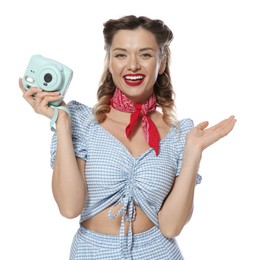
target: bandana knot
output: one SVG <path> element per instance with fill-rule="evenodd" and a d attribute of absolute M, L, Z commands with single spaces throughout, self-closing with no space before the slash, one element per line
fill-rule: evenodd
<path fill-rule="evenodd" d="M 127 112 L 131 113 L 130 122 L 127 126 L 125 131 L 128 139 L 137 121 L 141 116 L 142 120 L 142 126 L 146 140 L 150 147 L 152 147 L 155 151 L 157 157 L 159 153 L 159 143 L 160 139 L 159 134 L 157 128 L 154 123 L 151 119 L 148 114 L 150 112 L 156 111 L 157 104 L 155 95 L 154 94 L 149 98 L 145 104 L 135 104 L 121 92 L 119 88 L 116 88 L 113 96 L 110 102 L 111 106 L 118 110 L 123 112 Z"/>

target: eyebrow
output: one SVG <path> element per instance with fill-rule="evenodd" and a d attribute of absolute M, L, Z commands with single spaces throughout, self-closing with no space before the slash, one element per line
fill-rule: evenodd
<path fill-rule="evenodd" d="M 148 50 L 153 51 L 154 51 L 154 49 L 149 47 L 145 47 L 147 48 L 143 48 L 139 50 L 140 52 L 145 51 L 150 51 Z M 113 52 L 116 51 L 127 51 L 127 49 L 121 48 L 115 48 L 114 47 Z"/>

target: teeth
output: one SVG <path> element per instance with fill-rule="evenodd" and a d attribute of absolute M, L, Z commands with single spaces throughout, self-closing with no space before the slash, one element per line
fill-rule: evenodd
<path fill-rule="evenodd" d="M 126 76 L 125 78 L 128 80 L 140 80 L 144 78 L 141 76 Z"/>

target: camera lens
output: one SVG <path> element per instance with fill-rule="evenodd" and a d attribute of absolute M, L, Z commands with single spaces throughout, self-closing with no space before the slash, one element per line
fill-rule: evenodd
<path fill-rule="evenodd" d="M 52 76 L 50 73 L 47 73 L 46 75 L 45 73 L 44 80 L 46 83 L 50 83 L 51 82 L 53 77 Z"/>

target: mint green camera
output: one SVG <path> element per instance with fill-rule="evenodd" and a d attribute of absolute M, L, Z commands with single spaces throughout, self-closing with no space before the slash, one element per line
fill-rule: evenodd
<path fill-rule="evenodd" d="M 26 90 L 32 87 L 38 87 L 46 91 L 50 92 L 59 91 L 64 98 L 67 91 L 73 76 L 73 71 L 69 68 L 61 63 L 51 59 L 43 57 L 42 55 L 33 55 L 30 60 L 23 78 L 22 81 L 23 85 Z M 49 103 L 54 106 L 58 106 L 61 102 L 61 100 L 57 101 L 51 102 Z"/>

